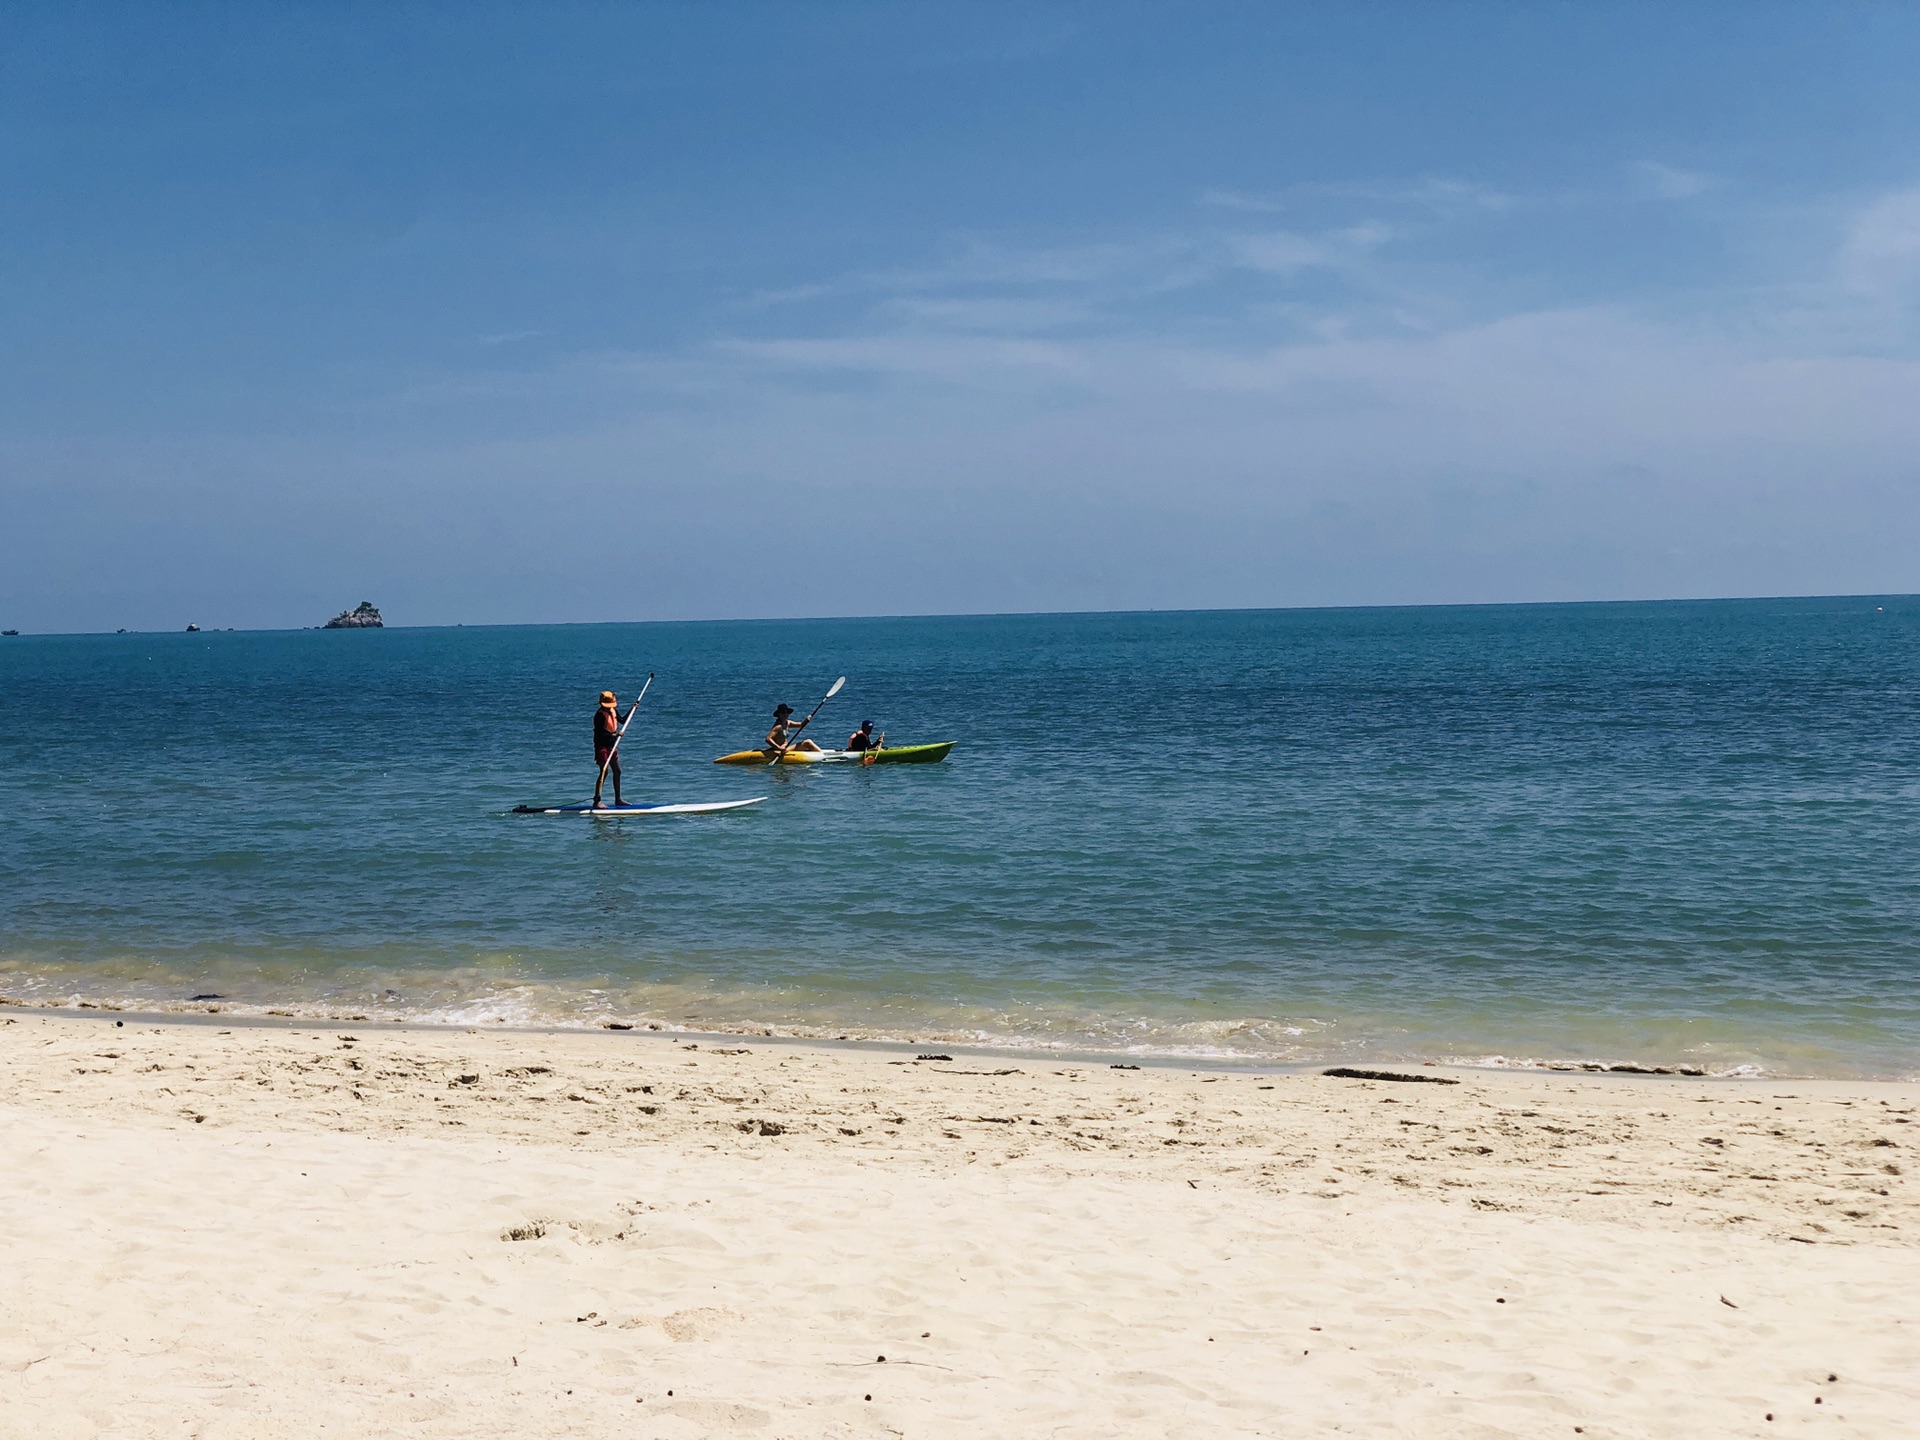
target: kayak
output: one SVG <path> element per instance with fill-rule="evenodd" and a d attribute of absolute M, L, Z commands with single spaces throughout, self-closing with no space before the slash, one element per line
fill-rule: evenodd
<path fill-rule="evenodd" d="M 863 763 L 882 764 L 934 763 L 945 759 L 957 742 L 939 742 L 928 744 L 887 747 L 872 751 L 827 750 L 813 751 L 790 750 L 779 757 L 779 764 Z M 751 749 L 718 757 L 714 763 L 723 765 L 766 766 L 772 761 L 770 751 L 763 749 Z"/>
<path fill-rule="evenodd" d="M 585 803 L 547 807 L 517 805 L 511 813 L 533 815 L 584 815 L 596 818 L 617 818 L 667 815 L 708 814 L 745 808 L 764 802 L 766 796 L 749 799 L 721 802 L 613 806 L 605 805 L 598 807 Z"/>

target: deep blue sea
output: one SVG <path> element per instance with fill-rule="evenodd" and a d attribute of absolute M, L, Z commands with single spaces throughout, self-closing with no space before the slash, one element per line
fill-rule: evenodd
<path fill-rule="evenodd" d="M 35 637 L 0 639 L 0 996 L 45 1002 L 245 1010 L 513 1024 L 646 1025 L 1288 1062 L 1369 1060 L 1690 1064 L 1716 1072 L 1887 1076 L 1920 1074 L 1920 598 Z M 869 716 L 896 742 L 959 741 L 939 766 L 722 769 L 711 758 L 758 742 L 776 700 L 807 711 L 840 673 L 850 678 L 812 732 L 833 744 Z M 506 814 L 518 802 L 583 800 L 594 781 L 589 720 L 603 686 L 630 700 L 649 670 L 658 676 L 624 746 L 630 800 L 770 799 L 732 815 L 608 821 Z"/>

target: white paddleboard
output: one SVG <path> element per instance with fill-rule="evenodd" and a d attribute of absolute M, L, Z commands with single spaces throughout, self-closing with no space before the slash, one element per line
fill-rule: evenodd
<path fill-rule="evenodd" d="M 741 809 L 761 803 L 768 797 L 763 796 L 749 799 L 721 802 L 613 806 L 607 805 L 596 807 L 588 803 L 549 807 L 517 806 L 511 814 L 582 815 L 597 818 L 621 818 L 669 815 L 704 814 Z"/>

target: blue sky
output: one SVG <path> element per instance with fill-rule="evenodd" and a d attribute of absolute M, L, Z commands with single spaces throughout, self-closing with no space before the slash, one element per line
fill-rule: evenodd
<path fill-rule="evenodd" d="M 305 625 L 368 597 L 399 623 L 1522 600 L 1920 590 L 1920 7 L 1905 5 L 786 4 L 10 6 L 0 11 L 0 623 L 35 630 Z"/>

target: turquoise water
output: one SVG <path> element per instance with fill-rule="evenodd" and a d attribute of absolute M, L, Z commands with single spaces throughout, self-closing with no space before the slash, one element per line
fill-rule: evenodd
<path fill-rule="evenodd" d="M 0 640 L 0 993 L 19 1001 L 175 1006 L 214 993 L 225 1008 L 516 1023 L 633 1023 L 1285 1061 L 1422 1059 L 1676 1063 L 1787 1074 L 1913 1075 L 1920 1064 L 1920 599 L 1878 599 L 60 637 Z M 627 743 L 629 799 L 771 798 L 735 815 L 612 822 L 505 815 L 516 802 L 583 799 L 593 783 L 588 719 L 603 685 L 631 697 L 648 670 L 659 675 Z M 739 770 L 709 760 L 757 741 L 776 699 L 807 710 L 839 673 L 851 677 L 816 732 L 835 742 L 869 715 L 898 743 L 958 739 L 941 766 Z"/>

